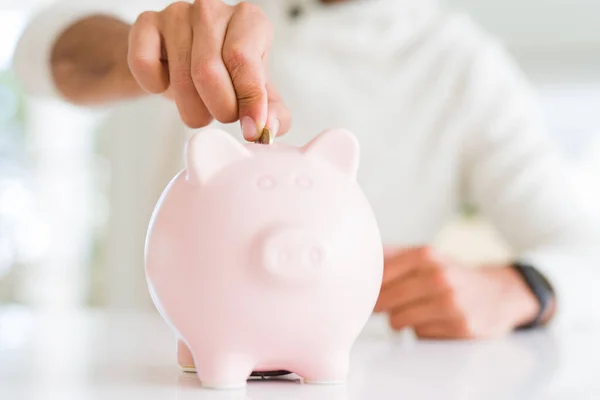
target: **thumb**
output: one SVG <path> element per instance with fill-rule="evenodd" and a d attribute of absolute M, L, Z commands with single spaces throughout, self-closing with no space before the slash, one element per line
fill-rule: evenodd
<path fill-rule="evenodd" d="M 248 141 L 254 141 L 259 138 L 267 122 L 268 112 L 268 97 L 266 85 L 258 82 L 253 82 L 240 90 L 236 90 L 239 113 L 239 117 L 244 138 Z"/>
<path fill-rule="evenodd" d="M 249 141 L 253 141 L 257 140 L 266 124 L 268 115 L 268 95 L 265 69 L 259 54 L 255 52 L 247 55 L 239 55 L 232 57 L 226 57 L 225 62 L 230 74 L 236 95 L 238 106 L 239 118 L 244 138 Z"/>

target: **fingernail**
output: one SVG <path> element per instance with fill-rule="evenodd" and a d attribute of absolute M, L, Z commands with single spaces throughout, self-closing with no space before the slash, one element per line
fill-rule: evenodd
<path fill-rule="evenodd" d="M 243 135 L 245 139 L 249 141 L 253 141 L 257 139 L 258 137 L 258 128 L 256 124 L 252 118 L 250 117 L 244 117 L 241 122 L 241 126 Z"/>
<path fill-rule="evenodd" d="M 280 123 L 278 119 L 275 119 L 272 123 L 270 129 L 273 135 L 276 137 L 279 135 Z"/>

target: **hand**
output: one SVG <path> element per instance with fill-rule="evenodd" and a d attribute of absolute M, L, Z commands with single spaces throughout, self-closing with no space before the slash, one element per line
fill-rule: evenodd
<path fill-rule="evenodd" d="M 129 67 L 138 84 L 146 91 L 157 94 L 162 93 L 175 101 L 182 119 L 188 127 L 197 128 L 206 126 L 214 119 L 224 123 L 231 123 L 240 119 L 244 136 L 248 141 L 256 140 L 265 125 L 276 135 L 286 132 L 290 125 L 290 115 L 274 87 L 268 83 L 266 62 L 272 39 L 272 27 L 260 7 L 244 2 L 232 7 L 219 0 L 197 0 L 192 4 L 182 1 L 173 3 L 161 12 L 144 12 L 137 19 L 130 32 L 128 58 Z"/>
<path fill-rule="evenodd" d="M 419 338 L 468 339 L 497 337 L 508 333 L 518 326 L 535 318 L 539 306 L 535 297 L 517 273 L 508 267 L 493 267 L 471 268 L 460 266 L 435 253 L 432 249 L 425 247 L 404 250 L 388 251 L 385 257 L 384 275 L 381 293 L 374 311 L 388 313 L 391 327 L 396 330 L 412 327 Z"/>

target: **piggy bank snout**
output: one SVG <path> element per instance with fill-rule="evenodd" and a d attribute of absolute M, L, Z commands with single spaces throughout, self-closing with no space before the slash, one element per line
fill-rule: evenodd
<path fill-rule="evenodd" d="M 262 252 L 264 265 L 267 270 L 277 275 L 292 278 L 299 277 L 306 277 L 318 271 L 325 266 L 326 260 L 326 252 L 322 242 L 316 236 L 310 232 L 299 229 L 284 229 L 271 232 L 265 236 L 262 246 Z"/>

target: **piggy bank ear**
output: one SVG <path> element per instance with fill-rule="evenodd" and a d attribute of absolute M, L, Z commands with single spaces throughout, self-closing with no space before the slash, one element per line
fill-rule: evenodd
<path fill-rule="evenodd" d="M 359 143 L 354 135 L 348 131 L 343 129 L 334 129 L 325 131 L 304 146 L 304 153 L 314 155 L 328 162 L 345 174 L 352 177 L 356 177 L 358 169 L 360 153 Z"/>
<path fill-rule="evenodd" d="M 207 181 L 213 176 L 225 167 L 250 155 L 247 149 L 239 142 L 226 132 L 218 129 L 206 129 L 195 134 L 188 142 L 186 149 L 186 164 L 187 176 L 189 180 L 193 180 L 203 183 Z"/>

